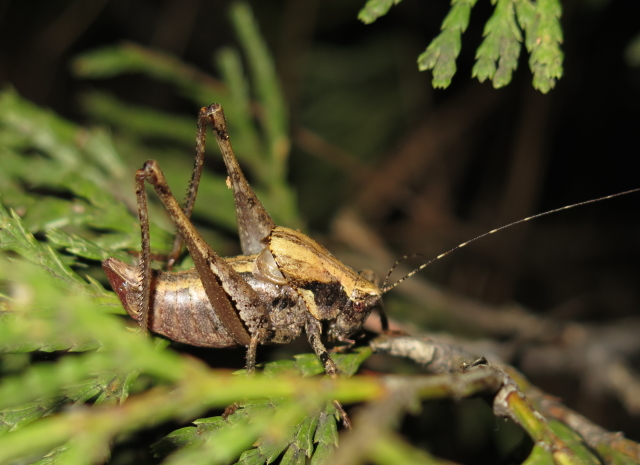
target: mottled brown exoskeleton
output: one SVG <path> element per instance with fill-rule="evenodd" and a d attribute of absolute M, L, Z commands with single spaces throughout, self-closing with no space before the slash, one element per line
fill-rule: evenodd
<path fill-rule="evenodd" d="M 132 266 L 112 257 L 102 263 L 107 276 L 127 312 L 138 321 L 143 331 L 150 330 L 176 341 L 198 346 L 217 348 L 247 346 L 247 371 L 254 371 L 257 346 L 261 344 L 285 344 L 296 338 L 304 328 L 313 349 L 323 363 L 327 374 L 336 375 L 337 368 L 321 340 L 324 325 L 330 339 L 351 343 L 349 337 L 359 332 L 365 320 L 380 301 L 383 291 L 363 274 L 359 274 L 338 260 L 322 246 L 304 234 L 285 227 L 276 226 L 248 183 L 239 166 L 230 144 L 224 115 L 221 107 L 215 104 L 201 109 L 198 122 L 195 165 L 185 206 L 181 208 L 173 195 L 157 162 L 150 160 L 136 174 L 136 191 L 142 236 L 142 248 L 139 266 Z M 189 220 L 195 200 L 203 164 L 207 123 L 212 126 L 228 172 L 227 183 L 233 190 L 243 257 L 222 258 L 206 243 Z M 176 227 L 178 235 L 169 259 L 169 267 L 179 254 L 183 240 L 194 260 L 195 269 L 179 272 L 154 271 L 150 269 L 149 230 L 145 181 L 153 185 Z"/>
<path fill-rule="evenodd" d="M 433 262 L 472 242 L 506 228 L 544 215 L 638 191 L 636 189 L 560 208 L 523 219 L 490 231 L 455 247 L 420 266 L 392 285 L 377 287 L 370 273 L 357 273 L 337 259 L 323 247 L 306 235 L 285 227 L 276 226 L 243 175 L 230 144 L 224 116 L 220 105 L 215 104 L 201 109 L 198 122 L 195 165 L 185 206 L 181 208 L 173 195 L 157 162 L 150 160 L 136 174 L 136 190 L 142 237 L 142 247 L 139 266 L 132 266 L 114 258 L 106 259 L 103 267 L 112 286 L 129 314 L 139 322 L 142 331 L 150 330 L 176 341 L 198 346 L 217 348 L 247 346 L 247 371 L 255 370 L 256 351 L 259 344 L 285 344 L 297 337 L 304 328 L 313 349 L 330 375 L 336 376 L 337 368 L 320 338 L 324 327 L 330 339 L 351 343 L 350 337 L 359 332 L 370 313 L 377 307 L 385 329 L 386 320 L 379 306 L 383 294 Z M 228 172 L 227 183 L 233 190 L 243 256 L 222 259 L 203 239 L 189 220 L 195 200 L 203 164 L 206 128 L 211 123 Z M 150 265 L 150 247 L 145 182 L 152 184 L 179 231 L 167 264 L 169 269 L 178 256 L 184 240 L 194 261 L 195 269 L 180 272 L 152 271 Z"/>

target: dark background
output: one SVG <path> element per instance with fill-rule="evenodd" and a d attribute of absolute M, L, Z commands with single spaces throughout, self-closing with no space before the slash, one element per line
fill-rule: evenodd
<path fill-rule="evenodd" d="M 417 251 L 431 257 L 488 230 L 531 214 L 639 187 L 640 70 L 625 63 L 623 50 L 640 30 L 640 3 L 632 0 L 563 1 L 565 75 L 547 96 L 532 89 L 525 50 L 511 84 L 499 91 L 470 79 L 475 51 L 492 8 L 488 1 L 475 6 L 451 87 L 445 90 L 432 90 L 429 73 L 418 72 L 415 60 L 437 33 L 450 4 L 446 1 L 406 0 L 368 27 L 356 20 L 364 1 L 263 0 L 250 2 L 275 60 L 289 106 L 292 138 L 291 180 L 298 192 L 301 211 L 314 235 L 336 241 L 335 217 L 347 211 L 356 211 L 369 231 L 396 256 Z M 453 292 L 497 306 L 513 300 L 550 321 L 606 326 L 616 322 L 637 322 L 639 302 L 638 244 L 640 193 L 548 216 L 479 242 L 430 267 L 422 274 Z M 93 88 L 108 90 L 124 100 L 183 115 L 195 115 L 197 110 L 165 85 L 135 75 L 96 82 L 75 79 L 69 61 L 82 52 L 126 40 L 166 51 L 215 76 L 212 54 L 219 46 L 237 44 L 227 13 L 229 2 L 192 0 L 143 1 L 105 0 L 51 0 L 36 2 L 3 1 L 0 6 L 0 80 L 34 102 L 75 121 L 90 124 L 77 100 L 80 92 Z M 565 377 L 528 374 L 536 381 L 603 426 L 640 440 L 640 420 L 626 412 L 614 396 L 589 393 L 579 376 Z M 638 370 L 640 357 L 633 353 L 628 364 Z"/>

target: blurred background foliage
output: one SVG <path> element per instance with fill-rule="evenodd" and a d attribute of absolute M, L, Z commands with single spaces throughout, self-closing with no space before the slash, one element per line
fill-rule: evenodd
<path fill-rule="evenodd" d="M 3 247 L 31 258 L 118 312 L 113 295 L 100 290 L 105 281 L 97 262 L 109 254 L 127 260 L 127 251 L 139 248 L 132 175 L 148 157 L 159 160 L 176 195 L 181 198 L 190 175 L 198 108 L 216 101 L 224 105 L 233 144 L 254 188 L 278 223 L 308 231 L 355 268 L 374 268 L 382 277 L 398 255 L 417 251 L 431 257 L 490 229 L 540 211 L 637 187 L 640 72 L 638 39 L 640 4 L 632 0 L 568 0 L 562 3 L 563 77 L 556 66 L 552 79 L 534 85 L 534 46 L 523 33 L 524 49 L 516 55 L 518 27 L 504 30 L 504 9 L 517 8 L 526 1 L 459 2 L 435 1 L 290 0 L 249 2 L 254 17 L 227 1 L 176 0 L 127 2 L 121 0 L 6 2 L 0 7 L 0 78 L 5 86 L 0 99 L 0 190 L 3 206 L 15 209 L 25 226 L 24 240 L 4 240 Z M 602 325 L 636 320 L 640 303 L 636 214 L 640 199 L 635 195 L 544 218 L 474 245 L 425 270 L 421 276 L 452 292 L 498 307 L 514 300 L 552 321 Z M 495 420 L 480 407 L 446 404 L 425 407 L 426 417 L 436 418 L 431 447 L 444 456 L 472 464 L 473 457 L 504 458 L 521 437 L 505 428 L 502 435 L 480 441 L 482 428 Z M 193 216 L 208 241 L 225 256 L 237 253 L 232 199 L 224 184 L 224 169 L 212 149 Z M 590 390 L 579 377 L 533 371 L 528 376 L 601 425 L 640 439 L 640 423 L 612 397 Z M 409 281 L 387 297 L 389 313 L 418 326 L 478 337 L 496 334 L 461 316 L 416 300 Z M 156 203 L 153 207 L 152 245 L 156 251 L 167 251 L 173 228 Z M 506 58 L 493 74 L 484 41 L 492 39 L 491 18 Z M 224 351 L 226 359 L 186 348 L 215 366 L 242 367 L 243 351 Z M 307 349 L 302 345 L 262 351 L 263 360 L 283 358 Z M 3 374 L 19 372 L 30 359 L 15 357 L 3 361 Z M 389 12 L 365 26 L 364 8 L 381 6 Z M 71 346 L 51 340 L 48 349 L 83 348 L 90 342 L 73 339 Z M 450 53 L 445 64 L 432 61 L 438 44 Z M 28 233 L 52 246 L 56 252 L 31 244 Z M 540 2 L 550 10 L 557 17 L 557 1 Z M 467 8 L 468 13 L 450 17 L 455 8 Z M 458 444 L 479 441 L 464 452 Z M 87 285 L 75 272 L 95 279 Z M 471 75 L 493 81 L 477 83 Z M 264 41 L 255 35 L 257 25 Z"/>

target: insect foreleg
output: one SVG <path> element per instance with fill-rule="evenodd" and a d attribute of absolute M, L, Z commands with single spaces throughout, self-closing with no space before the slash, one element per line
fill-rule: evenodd
<path fill-rule="evenodd" d="M 250 342 L 249 346 L 247 350 L 246 359 L 246 369 L 249 374 L 253 373 L 255 369 L 256 363 L 256 358 L 257 348 L 261 341 L 263 336 L 262 331 L 260 333 L 252 336 Z"/>
<path fill-rule="evenodd" d="M 305 331 L 309 341 L 314 351 L 324 366 L 326 373 L 332 377 L 337 377 L 338 369 L 334 362 L 331 358 L 329 353 L 321 340 L 321 333 L 322 329 L 320 321 L 319 321 L 309 314 L 309 316 L 305 325 Z"/>

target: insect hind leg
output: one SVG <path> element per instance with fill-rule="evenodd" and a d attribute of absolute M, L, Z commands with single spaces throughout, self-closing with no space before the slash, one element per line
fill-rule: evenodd
<path fill-rule="evenodd" d="M 274 228 L 275 224 L 247 181 L 238 163 L 230 142 L 225 118 L 221 105 L 213 104 L 208 107 L 202 109 L 199 118 L 206 118 L 210 122 L 228 172 L 228 180 L 233 190 L 240 238 L 243 254 L 250 255 L 259 253 L 265 246 L 264 240 L 268 238 Z"/>

